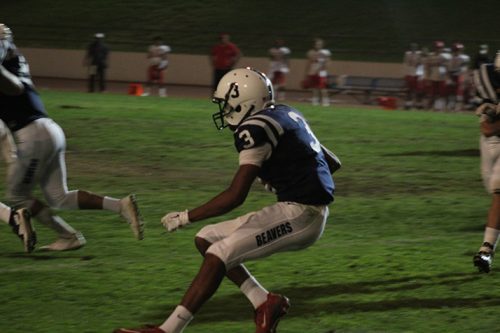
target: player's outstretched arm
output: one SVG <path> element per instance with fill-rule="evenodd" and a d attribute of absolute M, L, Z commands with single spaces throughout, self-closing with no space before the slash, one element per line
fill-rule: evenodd
<path fill-rule="evenodd" d="M 11 73 L 4 67 L 0 64 L 0 92 L 1 92 L 7 95 L 19 95 L 23 93 L 24 87 L 21 81 L 16 76 Z"/>
<path fill-rule="evenodd" d="M 332 152 L 322 145 L 321 144 L 321 148 L 326 159 L 329 168 L 331 173 L 332 174 L 342 167 L 342 165 L 340 159 Z"/>
<path fill-rule="evenodd" d="M 169 231 L 173 231 L 180 227 L 189 223 L 224 214 L 232 210 L 240 205 L 244 202 L 253 183 L 260 169 L 258 166 L 248 164 L 246 165 L 241 165 L 237 171 L 229 187 L 206 203 L 190 211 L 178 212 L 169 213 L 162 218 L 162 223 Z"/>

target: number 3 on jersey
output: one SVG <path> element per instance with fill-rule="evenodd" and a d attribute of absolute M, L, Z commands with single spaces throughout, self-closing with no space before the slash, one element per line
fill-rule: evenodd
<path fill-rule="evenodd" d="M 313 150 L 319 153 L 321 150 L 321 145 L 318 139 L 317 139 L 307 123 L 300 115 L 294 112 L 289 112 L 288 114 L 290 118 L 294 120 L 295 122 L 300 123 L 303 125 L 310 136 L 312 140 L 310 141 L 310 145 Z"/>
<path fill-rule="evenodd" d="M 239 138 L 243 140 L 245 143 L 243 147 L 245 149 L 247 149 L 253 147 L 255 144 L 255 142 L 250 133 L 248 130 L 244 130 L 239 133 Z"/>

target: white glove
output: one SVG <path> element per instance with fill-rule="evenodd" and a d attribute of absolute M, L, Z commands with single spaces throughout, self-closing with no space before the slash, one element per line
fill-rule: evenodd
<path fill-rule="evenodd" d="M 186 211 L 178 212 L 172 212 L 165 215 L 161 220 L 161 222 L 164 226 L 169 232 L 172 232 L 185 225 L 191 224 L 190 223 L 188 215 L 188 210 L 184 210 Z"/>

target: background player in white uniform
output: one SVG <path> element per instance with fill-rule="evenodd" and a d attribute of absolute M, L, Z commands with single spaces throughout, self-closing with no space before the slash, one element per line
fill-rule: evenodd
<path fill-rule="evenodd" d="M 407 88 L 407 94 L 405 102 L 405 109 L 409 109 L 415 106 L 419 108 L 422 107 L 423 79 L 424 70 L 423 67 L 423 59 L 422 52 L 418 49 L 418 45 L 416 43 L 412 43 L 409 50 L 405 52 L 403 62 L 403 68 L 404 76 Z"/>
<path fill-rule="evenodd" d="M 151 92 L 152 86 L 156 84 L 158 87 L 158 93 L 160 97 L 167 97 L 167 90 L 164 81 L 164 73 L 167 68 L 169 63 L 168 59 L 168 55 L 171 51 L 170 46 L 164 44 L 162 38 L 158 36 L 153 39 L 153 44 L 149 46 L 147 56 L 149 64 L 147 75 L 146 91 L 142 96 L 148 96 Z"/>
<path fill-rule="evenodd" d="M 229 187 L 211 200 L 195 209 L 169 213 L 161 221 L 170 232 L 190 223 L 226 213 L 243 203 L 255 179 L 260 178 L 263 183 L 274 189 L 279 203 L 228 221 L 206 226 L 197 234 L 195 242 L 204 259 L 199 272 L 191 284 L 180 304 L 161 326 L 141 329 L 117 329 L 117 333 L 134 332 L 165 333 L 181 333 L 198 310 L 215 292 L 225 276 L 238 286 L 255 308 L 256 333 L 273 333 L 281 317 L 286 313 L 290 305 L 287 297 L 269 292 L 261 286 L 242 264 L 246 261 L 265 257 L 283 251 L 300 250 L 313 244 L 322 234 L 328 215 L 328 206 L 333 200 L 334 186 L 331 173 L 340 167 L 340 163 L 336 157 L 319 143 L 300 112 L 286 105 L 274 105 L 274 95 L 272 85 L 268 78 L 260 72 L 248 68 L 232 70 L 222 78 L 214 94 L 214 101 L 219 104 L 220 111 L 213 116 L 217 127 L 221 129 L 226 126 L 233 130 L 235 143 L 239 156 L 239 167 Z"/>
<path fill-rule="evenodd" d="M 477 72 L 474 73 L 474 84 L 479 98 L 483 102 L 475 112 L 480 118 L 480 127 L 481 135 L 480 139 L 481 161 L 481 171 L 484 184 L 487 190 L 492 196 L 492 202 L 488 214 L 487 222 L 484 233 L 483 242 L 478 252 L 473 258 L 473 262 L 480 272 L 489 272 L 491 268 L 494 253 L 499 239 L 500 231 L 500 53 L 498 53 L 494 64 L 482 64 Z"/>
<path fill-rule="evenodd" d="M 448 94 L 448 102 L 447 109 L 459 111 L 462 110 L 464 102 L 464 98 L 469 81 L 469 71 L 470 57 L 464 53 L 464 46 L 460 43 L 454 43 L 452 46 L 452 51 L 451 58 L 448 64 L 448 75 L 449 79 Z"/>
<path fill-rule="evenodd" d="M 118 213 L 129 222 L 137 239 L 142 239 L 143 227 L 133 194 L 120 200 L 109 197 L 104 197 L 82 190 L 69 191 L 66 182 L 66 167 L 64 158 L 66 143 L 65 136 L 61 128 L 48 116 L 43 104 L 32 82 L 28 64 L 25 59 L 13 43 L 10 29 L 0 23 L 0 38 L 5 49 L 0 51 L 2 57 L 0 65 L 0 83 L 0 119 L 5 122 L 13 134 L 16 143 L 17 157 L 8 167 L 7 180 L 7 197 L 14 207 L 28 207 L 34 218 L 55 231 L 59 238 L 53 243 L 41 248 L 48 250 L 67 250 L 79 248 L 87 242 L 82 234 L 71 227 L 61 218 L 53 213 L 50 207 L 62 209 L 104 209 L 113 211 Z M 48 205 L 33 196 L 33 191 L 36 185 L 40 186 Z"/>
<path fill-rule="evenodd" d="M 445 46 L 443 41 L 434 41 L 434 51 L 426 56 L 424 65 L 427 72 L 426 88 L 428 100 L 427 109 L 442 110 L 445 108 L 446 87 L 447 73 L 447 68 L 450 57 L 450 55 L 444 51 Z"/>
<path fill-rule="evenodd" d="M 329 66 L 331 54 L 330 50 L 324 48 L 324 40 L 317 38 L 314 42 L 314 47 L 306 53 L 308 61 L 306 67 L 306 75 L 304 88 L 310 88 L 312 91 L 312 105 L 318 105 L 329 106 L 330 104 L 327 87 Z"/>
<path fill-rule="evenodd" d="M 285 91 L 286 77 L 290 70 L 289 61 L 289 56 L 291 52 L 289 48 L 284 45 L 284 41 L 282 39 L 278 39 L 273 47 L 269 49 L 270 63 L 269 73 L 268 75 L 274 87 L 277 98 L 279 101 L 283 101 L 285 98 Z"/>

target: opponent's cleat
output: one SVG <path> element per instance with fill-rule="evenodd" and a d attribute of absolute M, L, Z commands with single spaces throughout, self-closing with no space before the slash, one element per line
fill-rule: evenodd
<path fill-rule="evenodd" d="M 484 242 L 481 248 L 484 250 L 480 250 L 475 256 L 474 254 L 473 261 L 474 265 L 478 268 L 479 272 L 489 273 L 490 272 L 494 254 L 493 249 L 493 245 L 487 242 Z M 484 248 L 488 248 L 485 251 Z"/>
<path fill-rule="evenodd" d="M 256 333 L 275 333 L 278 324 L 281 318 L 287 313 L 290 306 L 289 300 L 286 296 L 270 293 L 267 296 L 267 300 L 255 310 Z"/>
<path fill-rule="evenodd" d="M 58 239 L 54 242 L 48 245 L 40 247 L 40 250 L 45 251 L 63 251 L 76 250 L 82 247 L 86 244 L 86 240 L 80 232 L 76 232 L 76 233 L 68 235 L 60 235 Z"/>
<path fill-rule="evenodd" d="M 36 243 L 37 242 L 36 233 L 31 221 L 31 214 L 29 210 L 25 208 L 20 209 L 12 211 L 11 216 L 9 223 L 13 231 L 23 242 L 25 252 L 29 253 L 33 251 Z"/>
<path fill-rule="evenodd" d="M 129 223 L 132 230 L 136 239 L 141 240 L 144 238 L 144 223 L 137 205 L 136 196 L 132 194 L 120 200 L 120 215 Z"/>
<path fill-rule="evenodd" d="M 122 328 L 114 330 L 113 333 L 167 333 L 156 326 L 148 325 L 147 326 L 143 328 L 131 329 Z"/>

